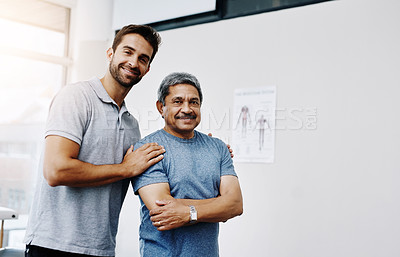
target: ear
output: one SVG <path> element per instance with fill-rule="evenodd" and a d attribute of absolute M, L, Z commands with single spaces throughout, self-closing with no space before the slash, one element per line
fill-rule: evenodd
<path fill-rule="evenodd" d="M 159 101 L 157 101 L 156 104 L 157 109 L 161 115 L 162 117 L 163 118 L 164 118 L 164 114 L 163 107 L 164 107 L 162 103 Z"/>
<path fill-rule="evenodd" d="M 108 61 L 111 61 L 113 54 L 113 49 L 111 48 L 109 48 L 106 53 Z"/>

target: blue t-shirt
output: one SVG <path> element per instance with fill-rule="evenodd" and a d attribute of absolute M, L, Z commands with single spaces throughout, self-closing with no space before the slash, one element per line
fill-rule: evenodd
<path fill-rule="evenodd" d="M 192 139 L 184 139 L 176 137 L 163 130 L 158 130 L 139 141 L 135 146 L 136 149 L 146 143 L 155 142 L 165 147 L 166 151 L 162 160 L 151 167 L 141 175 L 132 180 L 133 187 L 136 194 L 141 187 L 152 184 L 165 182 L 169 183 L 171 194 L 175 199 L 205 199 L 218 197 L 221 176 L 228 175 L 236 176 L 228 148 L 221 140 L 217 139 L 196 131 Z M 139 231 L 141 256 L 177 256 L 184 257 L 205 256 L 210 257 L 219 255 L 218 243 L 219 223 L 200 223 L 167 231 L 159 231 L 153 226 L 149 216 L 149 211 L 141 199 L 141 222 Z"/>

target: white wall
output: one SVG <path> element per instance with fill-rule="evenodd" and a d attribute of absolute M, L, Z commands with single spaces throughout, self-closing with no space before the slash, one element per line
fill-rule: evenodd
<path fill-rule="evenodd" d="M 400 63 L 400 15 L 400 3 L 396 0 L 349 0 L 336 1 L 162 32 L 163 43 L 148 75 L 135 87 L 127 98 L 128 106 L 140 119 L 143 136 L 160 127 L 160 122 L 154 108 L 156 89 L 164 76 L 173 71 L 186 71 L 195 74 L 203 85 L 205 97 L 204 108 L 214 113 L 217 121 L 202 127 L 202 131 L 212 131 L 214 135 L 230 141 L 229 119 L 222 118 L 233 107 L 233 90 L 236 88 L 277 85 L 277 110 L 317 108 L 317 129 L 298 128 L 294 130 L 289 115 L 284 110 L 276 114 L 281 118 L 276 124 L 281 128 L 276 131 L 276 155 L 274 164 L 235 164 L 243 190 L 245 210 L 242 216 L 221 225 L 220 242 L 221 256 L 328 257 L 400 257 L 400 206 L 398 202 L 400 194 L 400 165 L 396 160 L 400 153 L 400 123 L 398 118 L 400 86 L 398 71 Z M 130 193 L 123 208 L 118 238 L 117 257 L 137 256 L 138 200 Z"/>

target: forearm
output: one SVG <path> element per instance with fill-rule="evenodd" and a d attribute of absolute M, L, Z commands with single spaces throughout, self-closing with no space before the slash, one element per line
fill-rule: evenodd
<path fill-rule="evenodd" d="M 182 203 L 195 206 L 197 213 L 197 218 L 199 222 L 223 222 L 234 217 L 241 215 L 243 211 L 243 203 L 241 191 L 238 179 L 234 176 L 221 176 L 220 195 L 215 198 L 200 200 L 191 200 L 181 199 Z"/>
<path fill-rule="evenodd" d="M 237 216 L 241 215 L 243 211 L 242 201 L 242 197 L 223 196 L 219 196 L 215 198 L 201 200 L 183 199 L 178 199 L 182 204 L 195 206 L 197 212 L 197 216 L 198 222 L 224 222 L 228 220 Z"/>
<path fill-rule="evenodd" d="M 45 160 L 44 169 L 44 175 L 47 181 L 50 186 L 59 186 L 61 185 L 75 187 L 88 187 L 99 186 L 115 182 L 125 178 L 128 173 L 124 172 L 124 168 L 122 164 L 96 165 L 84 162 L 77 159 L 71 159 L 67 160 L 54 160 L 51 162 Z"/>
<path fill-rule="evenodd" d="M 134 151 L 132 145 L 127 151 L 121 163 L 119 164 L 113 164 L 95 165 L 78 159 L 80 148 L 78 144 L 68 139 L 58 136 L 48 136 L 46 139 L 46 147 L 44 156 L 43 173 L 47 181 L 50 186 L 57 186 L 62 185 L 76 187 L 90 187 L 103 185 L 118 181 L 122 179 L 139 175 L 149 167 L 162 159 L 165 151 L 162 147 L 155 143 L 151 143 L 145 144 Z"/>
<path fill-rule="evenodd" d="M 207 199 L 203 199 L 199 200 L 191 199 L 176 199 L 176 200 L 185 205 L 190 206 L 188 205 L 198 206 L 203 205 L 207 205 L 216 200 L 218 198 L 211 198 Z"/>
<path fill-rule="evenodd" d="M 237 177 L 233 176 L 221 176 L 220 192 L 220 196 L 213 198 L 197 200 L 189 199 L 176 199 L 171 196 L 168 183 L 162 183 L 145 186 L 138 190 L 143 201 L 150 211 L 151 220 L 158 230 L 168 230 L 188 225 L 190 220 L 190 210 L 189 205 L 195 206 L 197 213 L 197 222 L 224 222 L 234 217 L 242 214 L 243 210 L 242 195 Z"/>

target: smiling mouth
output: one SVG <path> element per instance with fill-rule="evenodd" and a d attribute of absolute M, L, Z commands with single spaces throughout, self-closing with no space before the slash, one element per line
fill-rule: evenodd
<path fill-rule="evenodd" d="M 121 67 L 125 73 L 126 73 L 132 76 L 139 76 L 140 74 L 141 73 L 136 70 L 134 70 L 124 67 L 125 66 L 121 66 Z"/>

